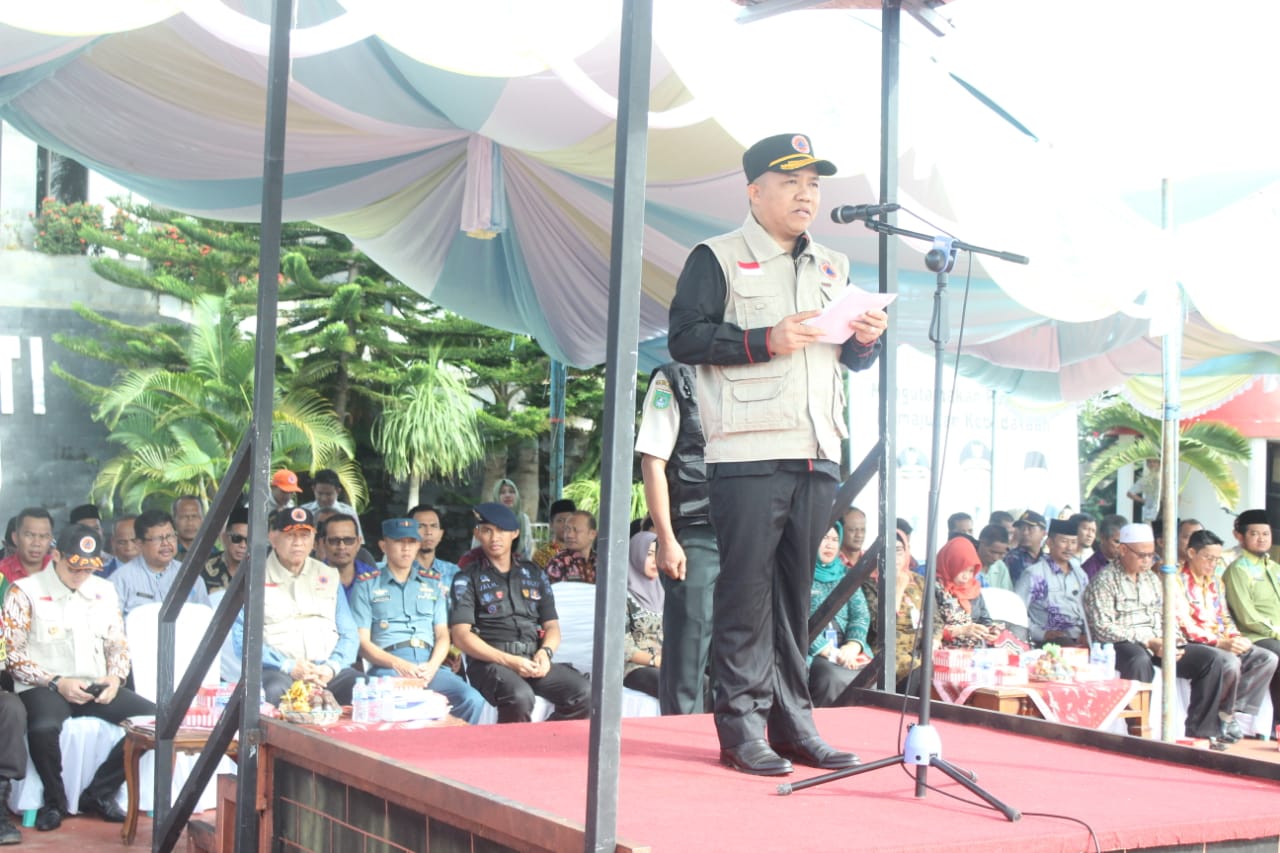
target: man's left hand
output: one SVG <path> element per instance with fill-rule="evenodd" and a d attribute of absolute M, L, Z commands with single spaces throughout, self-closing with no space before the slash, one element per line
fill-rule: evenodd
<path fill-rule="evenodd" d="M 854 338 L 860 343 L 866 345 L 872 344 L 883 334 L 887 327 L 887 313 L 878 309 L 870 309 L 851 322 L 850 326 L 854 331 Z"/>
<path fill-rule="evenodd" d="M 423 679 L 425 685 L 429 685 L 431 681 L 439 670 L 439 665 L 435 664 L 430 661 L 425 661 L 416 668 L 414 675 L 415 677 Z"/>
<path fill-rule="evenodd" d="M 93 700 L 99 704 L 109 704 L 116 696 L 120 688 L 120 680 L 115 676 L 107 676 L 98 682 L 106 684 L 106 688 Z"/>

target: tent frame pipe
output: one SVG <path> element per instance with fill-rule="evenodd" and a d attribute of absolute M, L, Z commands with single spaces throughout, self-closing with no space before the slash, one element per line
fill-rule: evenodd
<path fill-rule="evenodd" d="M 608 324 L 609 353 L 606 370 L 601 512 L 605 542 L 604 559 L 596 592 L 596 642 L 593 650 L 592 707 L 590 727 L 585 851 L 606 851 L 615 849 L 620 748 L 623 643 L 633 463 L 641 283 L 653 10 L 652 0 L 625 0 L 622 11 L 619 87 L 620 101 L 616 133 Z"/>
<path fill-rule="evenodd" d="M 896 462 L 897 394 L 890 391 L 897 388 L 898 361 L 895 324 L 889 323 L 882 337 L 882 348 L 878 362 L 880 397 L 878 428 L 881 453 L 878 478 L 878 527 L 881 545 L 878 612 L 879 640 L 883 649 L 878 684 L 891 692 L 896 688 L 896 655 L 889 651 L 896 648 L 896 542 Z M 881 106 L 880 148 L 880 203 L 896 202 L 899 174 L 898 166 L 901 0 L 885 0 L 882 11 Z M 890 235 L 878 234 L 878 291 L 885 294 L 898 292 L 898 259 Z M 898 214 L 890 212 L 886 221 L 896 226 Z"/>

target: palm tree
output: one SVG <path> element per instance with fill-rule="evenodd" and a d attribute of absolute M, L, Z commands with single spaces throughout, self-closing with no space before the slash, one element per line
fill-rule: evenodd
<path fill-rule="evenodd" d="M 98 387 L 76 380 L 75 387 L 95 402 L 94 419 L 107 424 L 110 441 L 122 445 L 124 450 L 105 464 L 94 483 L 93 498 L 131 512 L 188 493 L 211 498 L 229 466 L 231 457 L 250 425 L 255 347 L 230 312 L 223 311 L 222 298 L 205 296 L 194 300 L 192 326 L 176 336 L 186 361 L 185 370 L 168 367 L 133 367 L 120 371 L 110 387 Z M 272 432 L 273 464 L 297 470 L 336 469 L 355 506 L 364 503 L 366 491 L 361 473 L 352 460 L 354 443 L 328 403 L 311 389 L 290 387 L 288 374 L 277 378 Z"/>
<path fill-rule="evenodd" d="M 390 394 L 383 396 L 381 417 L 374 425 L 370 441 L 383 457 L 386 470 L 395 479 L 408 481 L 408 508 L 418 504 L 422 480 L 434 477 L 455 477 L 484 456 L 484 446 L 479 433 L 478 410 L 471 397 L 470 390 L 461 377 L 441 364 L 439 348 L 433 348 L 424 360 L 404 364 L 398 381 Z"/>
<path fill-rule="evenodd" d="M 1113 444 L 1100 450 L 1091 464 L 1083 489 L 1086 497 L 1105 479 L 1123 468 L 1143 463 L 1148 459 L 1161 459 L 1162 420 L 1144 415 L 1126 401 L 1117 401 L 1109 405 L 1088 411 L 1084 416 L 1085 427 L 1099 434 L 1117 433 L 1135 435 L 1134 441 Z M 1229 462 L 1247 462 L 1251 457 L 1247 440 L 1240 432 L 1227 424 L 1211 421 L 1181 424 L 1178 448 L 1179 460 L 1206 478 L 1223 507 L 1234 507 L 1239 499 L 1239 484 L 1231 471 Z"/>

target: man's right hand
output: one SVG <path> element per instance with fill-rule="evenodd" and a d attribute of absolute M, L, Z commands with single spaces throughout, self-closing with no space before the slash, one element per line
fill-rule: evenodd
<path fill-rule="evenodd" d="M 681 546 L 674 536 L 667 540 L 660 536 L 657 540 L 656 562 L 658 570 L 674 580 L 683 581 L 686 576 L 686 554 Z"/>
<path fill-rule="evenodd" d="M 769 349 L 772 356 L 784 356 L 800 350 L 820 340 L 825 333 L 815 326 L 807 325 L 804 321 L 818 316 L 821 312 L 817 311 L 805 311 L 785 317 L 774 326 L 769 337 Z"/>
<path fill-rule="evenodd" d="M 55 686 L 59 695 L 71 704 L 83 705 L 93 701 L 95 697 L 91 694 L 85 692 L 83 688 L 91 682 L 73 678 L 60 678 Z"/>

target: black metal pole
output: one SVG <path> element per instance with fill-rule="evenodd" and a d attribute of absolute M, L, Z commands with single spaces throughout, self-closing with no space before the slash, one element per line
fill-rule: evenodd
<path fill-rule="evenodd" d="M 260 215 L 261 228 L 256 333 L 256 354 L 251 435 L 252 453 L 250 472 L 249 539 L 253 546 L 248 553 L 245 598 L 242 673 L 239 686 L 242 696 L 238 764 L 235 853 L 255 853 L 259 850 L 258 775 L 258 750 L 261 739 L 260 703 L 262 678 L 263 612 L 267 530 L 267 505 L 271 473 L 274 382 L 275 367 L 286 122 L 290 68 L 290 31 L 293 14 L 293 0 L 273 0 L 268 68 L 262 199 Z"/>
<path fill-rule="evenodd" d="M 616 845 L 624 622 L 633 457 L 642 256 L 652 32 L 652 0 L 626 0 L 623 5 L 612 224 L 608 337 L 611 346 L 607 357 L 601 512 L 606 545 L 596 600 L 596 644 L 593 653 L 592 700 L 585 849 L 589 851 L 612 851 Z"/>

